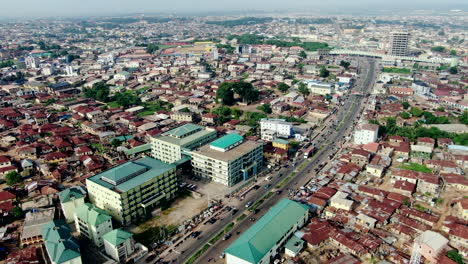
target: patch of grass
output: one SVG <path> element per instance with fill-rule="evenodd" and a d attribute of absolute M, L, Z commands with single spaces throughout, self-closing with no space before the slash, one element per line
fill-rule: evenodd
<path fill-rule="evenodd" d="M 399 168 L 406 169 L 414 171 L 416 171 L 428 173 L 432 173 L 432 170 L 427 167 L 427 166 L 415 163 L 406 163 L 400 166 L 399 167 Z"/>
<path fill-rule="evenodd" d="M 244 219 L 246 219 L 244 218 L 248 215 L 245 214 L 243 214 L 239 216 L 236 220 L 238 222 L 242 221 Z"/>
<path fill-rule="evenodd" d="M 273 195 L 273 192 L 270 192 L 265 195 L 259 200 L 250 207 L 249 210 L 250 211 L 252 212 L 258 208 L 262 203 Z"/>
<path fill-rule="evenodd" d="M 219 232 L 216 236 L 212 238 L 209 242 L 211 245 L 215 243 L 224 235 L 224 231 L 220 231 L 222 232 Z"/>
<path fill-rule="evenodd" d="M 191 264 L 195 262 L 201 255 L 209 249 L 210 245 L 206 244 L 202 247 L 202 248 L 189 258 L 185 263 L 186 264 Z"/>
<path fill-rule="evenodd" d="M 424 212 L 428 209 L 426 208 L 425 207 L 418 204 L 415 204 L 413 207 L 418 210 Z"/>
<path fill-rule="evenodd" d="M 224 232 L 227 233 L 231 230 L 232 230 L 233 226 L 234 228 L 234 224 L 232 221 L 231 223 L 227 225 L 224 229 Z"/>
<path fill-rule="evenodd" d="M 120 106 L 116 101 L 112 101 L 107 103 L 105 104 L 107 104 L 109 108 L 116 108 Z"/>
<path fill-rule="evenodd" d="M 275 188 L 279 189 L 280 188 L 282 187 L 288 182 L 295 176 L 295 173 L 294 172 L 292 173 L 281 181 Z"/>
<path fill-rule="evenodd" d="M 389 67 L 385 67 L 384 69 L 383 67 L 383 72 L 392 73 L 409 74 L 411 74 L 411 70 L 406 68 L 399 68 Z"/>

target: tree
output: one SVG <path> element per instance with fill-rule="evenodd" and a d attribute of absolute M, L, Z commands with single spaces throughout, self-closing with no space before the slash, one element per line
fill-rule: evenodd
<path fill-rule="evenodd" d="M 285 92 L 290 88 L 290 86 L 283 82 L 281 82 L 277 85 L 277 89 L 282 92 L 284 93 Z"/>
<path fill-rule="evenodd" d="M 406 102 L 402 102 L 402 105 L 405 110 L 408 109 L 409 109 L 410 105 L 409 103 L 405 101 Z"/>
<path fill-rule="evenodd" d="M 84 96 L 88 98 L 92 98 L 103 102 L 107 102 L 109 99 L 109 93 L 110 93 L 108 85 L 103 82 L 99 82 L 94 84 L 93 84 L 92 88 L 85 88 L 84 91 Z"/>
<path fill-rule="evenodd" d="M 467 125 L 468 123 L 468 111 L 465 110 L 463 114 L 458 117 L 460 118 L 458 118 L 461 123 Z"/>
<path fill-rule="evenodd" d="M 304 59 L 307 58 L 307 54 L 303 49 L 299 54 L 300 57 Z"/>
<path fill-rule="evenodd" d="M 22 180 L 22 178 L 20 174 L 16 171 L 9 171 L 11 172 L 7 173 L 5 177 L 7 185 L 11 185 L 10 186 L 21 182 Z"/>
<path fill-rule="evenodd" d="M 446 48 L 442 46 L 434 46 L 436 47 L 432 47 L 431 50 L 431 51 L 438 52 L 442 53 L 445 52 Z"/>
<path fill-rule="evenodd" d="M 262 105 L 258 107 L 257 108 L 257 109 L 262 111 L 267 114 L 273 113 L 272 112 L 271 105 L 267 103 Z"/>
<path fill-rule="evenodd" d="M 24 213 L 22 209 L 18 206 L 17 206 L 13 208 L 10 213 L 11 213 L 12 216 L 16 219 L 21 219 L 23 217 Z"/>
<path fill-rule="evenodd" d="M 330 73 L 326 68 L 325 66 L 322 66 L 320 70 L 320 77 L 326 78 L 327 77 L 331 74 Z"/>
<path fill-rule="evenodd" d="M 402 112 L 401 114 L 400 112 L 400 117 L 404 119 L 408 119 L 412 116 L 407 112 Z"/>
<path fill-rule="evenodd" d="M 463 257 L 455 250 L 451 250 L 447 252 L 447 257 L 454 261 L 458 264 L 462 264 L 464 263 L 463 261 Z"/>
<path fill-rule="evenodd" d="M 156 51 L 160 49 L 159 48 L 156 44 L 150 43 L 152 44 L 148 44 L 146 50 L 146 52 L 152 54 Z"/>
<path fill-rule="evenodd" d="M 348 69 L 350 65 L 350 62 L 345 61 L 343 60 L 340 61 L 340 66 L 345 67 L 343 68 Z"/>
<path fill-rule="evenodd" d="M 225 105 L 233 105 L 235 101 L 234 98 L 234 92 L 230 83 L 224 82 L 219 87 L 217 91 L 216 97 L 217 99 L 221 99 L 222 104 Z"/>
<path fill-rule="evenodd" d="M 122 92 L 119 92 L 115 94 L 113 98 L 116 102 L 118 104 L 121 106 L 126 107 L 137 104 L 141 102 L 140 98 L 132 91 L 126 91 Z"/>
<path fill-rule="evenodd" d="M 118 140 L 120 139 L 115 138 L 111 141 L 111 145 L 115 148 L 119 147 L 122 143 L 122 141 Z"/>
<path fill-rule="evenodd" d="M 458 70 L 456 66 L 451 67 L 449 69 L 449 73 L 452 74 L 457 74 L 458 72 Z"/>
<path fill-rule="evenodd" d="M 233 83 L 232 87 L 233 87 L 234 92 L 239 95 L 242 99 L 242 100 L 250 103 L 255 101 L 258 100 L 259 96 L 259 91 L 255 89 L 251 83 L 249 83 L 241 81 L 242 82 Z"/>
<path fill-rule="evenodd" d="M 310 90 L 308 89 L 307 84 L 304 83 L 304 82 L 300 82 L 302 83 L 299 83 L 298 92 L 302 94 L 304 96 L 308 96 L 310 94 Z"/>
<path fill-rule="evenodd" d="M 416 107 L 412 107 L 410 111 L 410 114 L 411 112 L 412 116 L 417 117 L 421 117 L 423 115 L 423 111 L 420 108 Z"/>
<path fill-rule="evenodd" d="M 457 54 L 456 50 L 451 50 L 450 53 L 452 56 L 456 56 Z"/>
<path fill-rule="evenodd" d="M 439 107 L 435 110 L 442 112 L 445 112 L 445 108 L 443 107 Z"/>

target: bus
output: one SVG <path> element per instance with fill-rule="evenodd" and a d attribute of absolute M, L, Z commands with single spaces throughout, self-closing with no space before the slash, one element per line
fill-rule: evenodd
<path fill-rule="evenodd" d="M 304 152 L 304 158 L 306 159 L 310 157 L 314 154 L 315 150 L 315 148 L 316 147 L 312 146 L 310 147 L 306 150 Z"/>

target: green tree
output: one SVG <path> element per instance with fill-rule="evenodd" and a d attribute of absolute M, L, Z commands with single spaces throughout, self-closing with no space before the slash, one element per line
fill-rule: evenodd
<path fill-rule="evenodd" d="M 402 105 L 404 109 L 409 109 L 410 105 L 409 103 L 405 101 L 406 102 L 402 102 Z"/>
<path fill-rule="evenodd" d="M 273 113 L 272 112 L 271 105 L 267 103 L 262 105 L 258 107 L 257 108 L 257 109 L 262 111 L 267 114 Z"/>
<path fill-rule="evenodd" d="M 451 50 L 450 53 L 452 56 L 456 56 L 457 54 L 456 50 Z"/>
<path fill-rule="evenodd" d="M 302 94 L 304 96 L 308 96 L 310 94 L 310 90 L 308 89 L 307 84 L 304 83 L 304 82 L 300 82 L 302 83 L 299 83 L 298 92 Z"/>
<path fill-rule="evenodd" d="M 348 69 L 350 65 L 350 62 L 345 61 L 343 60 L 340 61 L 340 66 L 345 67 L 343 68 Z"/>
<path fill-rule="evenodd" d="M 122 143 L 122 141 L 118 140 L 120 139 L 115 138 L 111 141 L 111 145 L 115 148 L 119 147 Z"/>
<path fill-rule="evenodd" d="M 225 105 L 233 105 L 235 101 L 234 98 L 234 92 L 231 83 L 230 83 L 225 82 L 221 84 L 217 90 L 216 98 L 219 99 L 221 99 L 222 104 Z"/>
<path fill-rule="evenodd" d="M 463 258 L 456 250 L 451 250 L 447 252 L 447 257 L 454 261 L 458 264 L 462 264 L 464 263 Z"/>
<path fill-rule="evenodd" d="M 459 121 L 463 124 L 468 125 L 468 111 L 465 110 L 463 114 L 458 117 Z"/>
<path fill-rule="evenodd" d="M 299 54 L 300 57 L 304 59 L 307 58 L 307 54 L 303 49 Z"/>
<path fill-rule="evenodd" d="M 410 114 L 411 112 L 412 116 L 417 117 L 421 117 L 423 115 L 423 111 L 420 108 L 416 107 L 412 107 L 410 111 Z"/>
<path fill-rule="evenodd" d="M 320 70 L 320 75 L 319 73 L 320 77 L 321 77 L 325 78 L 329 76 L 330 74 L 331 73 L 327 70 L 325 66 L 322 66 Z"/>
<path fill-rule="evenodd" d="M 234 92 L 238 94 L 242 99 L 242 100 L 250 103 L 258 100 L 259 96 L 259 91 L 254 88 L 251 83 L 249 83 L 241 81 L 242 82 L 233 83 L 232 87 L 233 87 Z"/>
<path fill-rule="evenodd" d="M 159 50 L 159 46 L 155 44 L 151 43 L 152 44 L 148 44 L 146 50 L 146 52 L 152 54 L 156 51 Z"/>
<path fill-rule="evenodd" d="M 277 85 L 277 89 L 282 92 L 284 93 L 285 92 L 290 88 L 290 86 L 283 82 L 281 82 Z"/>
<path fill-rule="evenodd" d="M 113 98 L 117 104 L 121 106 L 126 107 L 133 105 L 135 105 L 141 102 L 140 98 L 132 91 L 126 91 L 122 92 L 119 92 L 115 94 Z"/>
<path fill-rule="evenodd" d="M 93 84 L 92 88 L 85 88 L 84 91 L 84 96 L 88 98 L 92 98 L 103 102 L 107 102 L 109 99 L 109 93 L 110 93 L 108 85 L 103 82 L 99 82 L 94 84 Z"/>
<path fill-rule="evenodd" d="M 442 112 L 445 112 L 445 108 L 443 107 L 439 107 L 435 110 Z"/>
<path fill-rule="evenodd" d="M 10 186 L 21 182 L 22 181 L 22 177 L 21 176 L 18 172 L 14 171 L 10 171 L 10 172 L 6 174 L 5 178 L 7 185 L 11 185 Z"/>
<path fill-rule="evenodd" d="M 24 213 L 22 209 L 18 206 L 17 206 L 13 208 L 10 213 L 15 219 L 21 219 L 23 217 Z"/>
<path fill-rule="evenodd" d="M 400 112 L 400 117 L 404 119 L 408 119 L 412 116 L 407 112 L 402 112 L 401 114 Z"/>
<path fill-rule="evenodd" d="M 442 53 L 446 51 L 446 48 L 442 46 L 434 46 L 436 47 L 432 47 L 431 50 L 431 51 L 438 52 Z"/>
<path fill-rule="evenodd" d="M 458 72 L 458 70 L 456 66 L 451 67 L 449 69 L 449 73 L 452 74 L 457 74 Z"/>

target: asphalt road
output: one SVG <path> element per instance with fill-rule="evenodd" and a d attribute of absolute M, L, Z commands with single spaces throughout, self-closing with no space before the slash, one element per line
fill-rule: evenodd
<path fill-rule="evenodd" d="M 248 229 L 254 222 L 250 221 L 251 216 L 258 219 L 270 208 L 274 205 L 281 199 L 287 197 L 287 189 L 296 189 L 306 184 L 311 178 L 310 172 L 321 163 L 326 163 L 330 160 L 329 156 L 334 154 L 340 147 L 344 141 L 344 137 L 349 135 L 363 108 L 362 103 L 366 95 L 372 87 L 375 79 L 375 61 L 371 59 L 362 59 L 360 63 L 360 68 L 362 72 L 360 76 L 366 76 L 365 78 L 359 77 L 352 89 L 362 93 L 364 95 L 350 95 L 343 106 L 336 113 L 336 122 L 325 129 L 316 137 L 314 141 L 315 145 L 318 150 L 317 154 L 311 158 L 310 163 L 299 172 L 286 184 L 282 188 L 273 190 L 281 190 L 280 194 L 275 194 L 258 207 L 260 213 L 254 214 L 245 208 L 245 204 L 250 201 L 254 202 L 259 200 L 266 194 L 284 178 L 291 174 L 304 161 L 301 154 L 295 161 L 296 166 L 289 166 L 269 175 L 274 175 L 273 179 L 268 182 L 272 186 L 269 190 L 262 188 L 267 182 L 257 182 L 262 187 L 258 190 L 253 190 L 248 193 L 242 201 L 233 198 L 227 203 L 236 207 L 240 211 L 233 216 L 228 212 L 223 212 L 216 223 L 204 225 L 200 228 L 201 234 L 198 239 L 190 238 L 178 247 L 170 254 L 164 258 L 164 261 L 170 261 L 173 263 L 183 263 L 200 249 L 222 230 L 227 225 L 244 213 L 248 216 L 241 223 L 237 223 L 231 231 L 232 237 L 225 241 L 221 239 L 209 248 L 195 263 L 208 263 L 208 259 L 213 259 L 219 263 L 224 263 L 224 259 L 219 258 L 224 249 L 238 237 L 237 232 L 241 233 Z M 281 173 L 281 177 L 277 176 Z"/>

